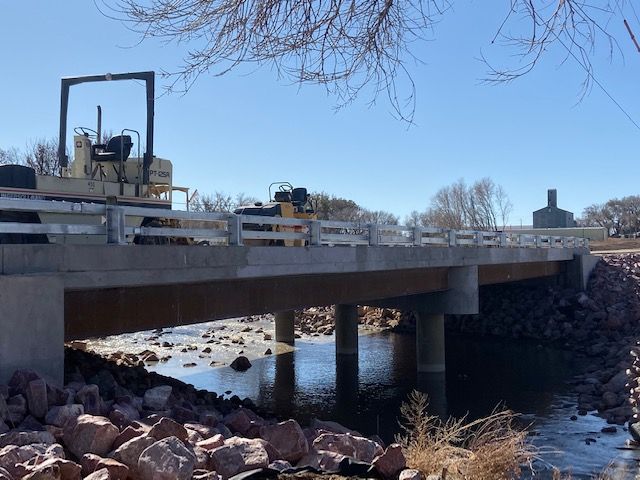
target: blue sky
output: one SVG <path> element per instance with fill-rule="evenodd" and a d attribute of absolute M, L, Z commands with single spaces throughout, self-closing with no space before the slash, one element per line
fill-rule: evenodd
<path fill-rule="evenodd" d="M 174 183 L 205 191 L 243 192 L 266 200 L 268 183 L 281 180 L 350 198 L 371 209 L 386 209 L 401 216 L 426 207 L 431 196 L 441 187 L 462 178 L 469 182 L 488 175 L 505 188 L 514 204 L 511 224 L 531 223 L 531 211 L 546 205 L 546 188 L 558 188 L 559 206 L 579 214 L 586 205 L 614 197 L 640 193 L 637 184 L 639 169 L 637 154 L 640 132 L 596 86 L 582 102 L 577 103 L 584 72 L 571 60 L 560 66 L 562 52 L 553 49 L 534 73 L 508 85 L 489 86 L 482 83 L 487 67 L 477 59 L 482 52 L 499 64 L 513 52 L 489 45 L 508 2 L 476 2 L 462 0 L 437 27 L 432 41 L 417 46 L 417 54 L 425 64 L 409 65 L 418 90 L 415 125 L 411 127 L 394 119 L 384 97 L 371 107 L 369 91 L 347 108 L 335 111 L 336 100 L 319 87 L 294 85 L 279 79 L 269 67 L 240 71 L 218 78 L 201 78 L 186 95 L 165 95 L 156 100 L 156 154 L 174 163 Z M 182 49 L 150 41 L 137 46 L 137 37 L 118 23 L 102 16 L 91 1 L 0 0 L 0 148 L 23 147 L 30 139 L 58 134 L 59 77 L 110 72 L 173 69 L 181 62 Z M 144 88 L 134 83 L 116 83 L 103 86 L 81 86 L 72 91 L 69 124 L 95 126 L 95 105 L 102 104 L 105 128 L 117 131 L 126 126 L 144 131 Z M 597 78 L 636 120 L 640 120 L 640 56 L 621 29 L 620 44 L 624 54 L 610 59 L 605 44 L 595 51 L 594 64 Z"/>

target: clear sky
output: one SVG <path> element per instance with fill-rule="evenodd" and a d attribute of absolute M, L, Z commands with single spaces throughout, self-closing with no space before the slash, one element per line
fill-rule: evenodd
<path fill-rule="evenodd" d="M 327 96 L 322 87 L 293 85 L 279 79 L 268 67 L 241 71 L 217 78 L 201 78 L 186 95 L 165 95 L 157 99 L 155 154 L 174 163 L 174 183 L 207 192 L 242 192 L 266 200 L 268 183 L 281 180 L 347 197 L 371 209 L 385 209 L 403 217 L 412 210 L 423 210 L 438 189 L 463 177 L 468 183 L 487 175 L 505 188 L 514 204 L 511 224 L 531 224 L 531 211 L 546 205 L 546 188 L 558 188 L 559 206 L 580 215 L 584 206 L 614 197 L 640 193 L 638 155 L 640 132 L 596 86 L 582 102 L 577 102 L 584 73 L 571 59 L 561 65 L 562 52 L 553 51 L 533 73 L 509 85 L 489 86 L 482 83 L 487 67 L 477 59 L 482 52 L 498 62 L 512 53 L 489 44 L 505 12 L 507 1 L 477 2 L 461 0 L 437 27 L 433 40 L 418 46 L 417 54 L 425 64 L 410 65 L 419 95 L 414 127 L 395 120 L 383 98 L 369 107 L 367 91 L 359 101 L 336 112 L 334 98 Z M 181 48 L 149 41 L 137 46 L 137 37 L 118 23 L 101 15 L 90 0 L 0 0 L 0 148 L 22 147 L 32 139 L 58 135 L 59 79 L 64 76 L 175 68 L 181 62 Z M 103 105 L 103 125 L 116 132 L 126 127 L 144 130 L 144 89 L 139 84 L 118 82 L 105 86 L 81 86 L 72 90 L 69 124 L 95 127 L 95 105 Z M 594 62 L 596 77 L 636 120 L 640 120 L 640 57 L 622 29 L 619 42 L 624 55 L 610 60 L 606 44 L 596 50 Z"/>

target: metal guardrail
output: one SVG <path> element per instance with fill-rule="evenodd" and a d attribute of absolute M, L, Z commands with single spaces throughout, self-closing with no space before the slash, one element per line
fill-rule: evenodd
<path fill-rule="evenodd" d="M 0 198 L 0 211 L 34 212 L 39 213 L 98 216 L 101 222 L 82 224 L 0 222 L 0 233 L 46 234 L 57 235 L 105 235 L 107 244 L 130 244 L 134 237 L 172 237 L 193 239 L 197 242 L 219 245 L 242 245 L 248 241 L 296 241 L 301 245 L 317 246 L 321 245 L 418 246 L 448 247 L 457 246 L 509 248 L 589 248 L 589 240 L 584 238 L 450 229 L 435 227 L 417 227 L 334 221 L 312 220 L 217 213 L 191 212 L 153 208 L 67 202 L 59 201 L 7 198 Z M 127 217 L 136 217 L 139 224 L 141 218 L 166 219 L 177 225 L 157 227 L 136 227 L 127 224 Z"/>

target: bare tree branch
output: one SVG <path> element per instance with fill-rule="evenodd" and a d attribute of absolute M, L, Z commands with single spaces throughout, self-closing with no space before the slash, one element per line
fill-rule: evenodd
<path fill-rule="evenodd" d="M 387 98 L 398 118 L 411 122 L 415 112 L 415 85 L 408 64 L 418 60 L 415 47 L 430 34 L 433 27 L 450 8 L 452 0 L 95 0 L 101 3 L 103 14 L 122 21 L 142 39 L 156 38 L 185 48 L 182 66 L 165 74 L 169 79 L 168 90 L 187 91 L 202 74 L 223 75 L 241 65 L 249 64 L 273 67 L 280 77 L 296 83 L 321 84 L 338 99 L 338 107 L 349 104 L 366 88 L 373 104 L 381 93 Z M 591 60 L 597 41 L 604 41 L 611 55 L 618 47 L 611 30 L 612 21 L 624 18 L 627 8 L 634 8 L 623 0 L 506 0 L 504 17 L 497 19 L 497 30 L 491 44 L 498 43 L 515 51 L 515 64 L 497 66 L 481 54 L 489 69 L 486 81 L 493 83 L 509 82 L 530 72 L 553 46 L 561 50 L 564 60 L 573 59 L 584 69 L 583 95 L 589 91 L 593 77 Z"/>

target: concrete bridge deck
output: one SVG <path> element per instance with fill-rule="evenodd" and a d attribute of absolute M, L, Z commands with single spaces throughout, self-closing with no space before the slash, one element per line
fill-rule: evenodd
<path fill-rule="evenodd" d="M 336 348 L 338 354 L 357 354 L 357 305 L 379 305 L 419 311 L 418 334 L 418 368 L 423 371 L 442 371 L 444 354 L 443 314 L 472 314 L 478 311 L 478 286 L 552 276 L 561 276 L 577 285 L 583 284 L 591 262 L 586 248 L 387 247 L 363 246 L 260 247 L 246 246 L 205 247 L 201 246 L 51 245 L 2 245 L 0 249 L 0 299 L 3 309 L 0 324 L 0 383 L 16 368 L 30 365 L 61 381 L 64 341 L 276 311 L 276 339 L 293 342 L 293 308 L 336 304 Z"/>

